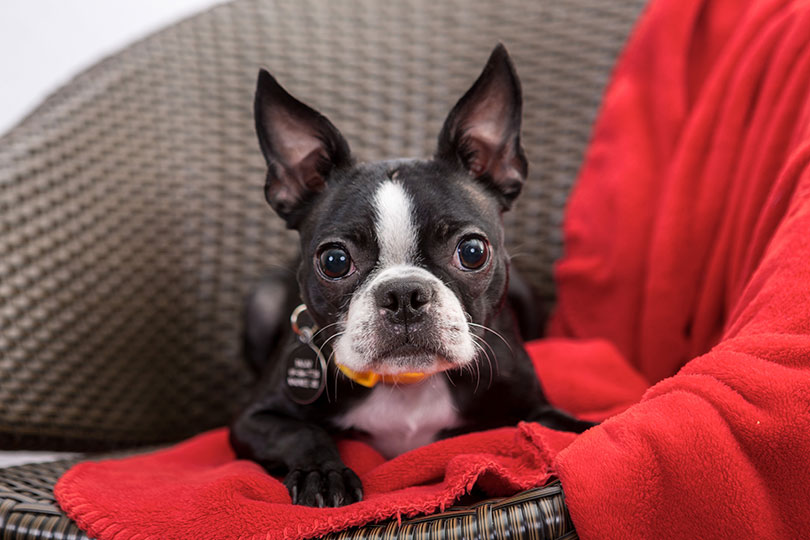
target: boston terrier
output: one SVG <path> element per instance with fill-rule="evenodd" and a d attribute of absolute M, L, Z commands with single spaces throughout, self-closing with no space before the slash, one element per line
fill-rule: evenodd
<path fill-rule="evenodd" d="M 508 299 L 509 257 L 505 249 L 502 218 L 520 192 L 527 175 L 527 162 L 520 139 L 522 97 L 518 77 L 505 47 L 497 45 L 478 79 L 453 107 L 442 127 L 434 158 L 356 163 L 343 136 L 327 118 L 288 94 L 266 70 L 259 73 L 254 110 L 258 138 L 268 169 L 264 194 L 272 207 L 300 237 L 300 261 L 296 281 L 281 274 L 261 287 L 249 302 L 246 326 L 247 351 L 252 364 L 262 372 L 254 398 L 232 423 L 231 444 L 239 457 L 254 460 L 272 474 L 283 475 L 293 503 L 311 506 L 339 506 L 362 500 L 362 487 L 357 475 L 342 462 L 332 436 L 349 432 L 366 440 L 388 458 L 444 437 L 532 420 L 558 430 L 580 432 L 594 425 L 552 407 L 547 401 L 521 339 Z M 278 337 L 279 314 L 293 312 L 291 338 Z"/>

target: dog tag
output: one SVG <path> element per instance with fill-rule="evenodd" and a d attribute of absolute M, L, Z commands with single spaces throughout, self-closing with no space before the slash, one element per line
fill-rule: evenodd
<path fill-rule="evenodd" d="M 304 405 L 310 404 L 317 400 L 325 388 L 325 382 L 326 362 L 320 350 L 310 343 L 301 343 L 291 350 L 287 357 L 286 372 L 286 390 L 289 397 L 297 403 Z"/>
<path fill-rule="evenodd" d="M 293 331 L 297 334 L 299 343 L 294 346 L 286 355 L 285 378 L 285 387 L 287 395 L 295 402 L 304 405 L 310 404 L 317 400 L 325 389 L 326 379 L 326 362 L 321 351 L 313 341 L 312 337 L 314 333 L 315 326 L 299 326 L 298 317 L 307 310 L 303 304 L 292 313 L 291 322 Z"/>

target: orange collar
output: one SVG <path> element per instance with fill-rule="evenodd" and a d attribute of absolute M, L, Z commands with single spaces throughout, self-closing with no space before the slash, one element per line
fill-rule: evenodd
<path fill-rule="evenodd" d="M 337 364 L 338 369 L 351 380 L 361 385 L 369 388 L 373 387 L 379 382 L 389 385 L 402 384 L 413 384 L 419 382 L 430 376 L 429 374 L 418 372 L 412 372 L 393 375 L 384 375 L 369 371 L 361 372 L 354 371 L 342 365 Z"/>

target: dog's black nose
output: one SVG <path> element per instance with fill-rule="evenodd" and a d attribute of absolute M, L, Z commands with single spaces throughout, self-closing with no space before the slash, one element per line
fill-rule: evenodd
<path fill-rule="evenodd" d="M 433 296 L 433 289 L 427 284 L 417 280 L 396 280 L 381 284 L 376 293 L 377 306 L 383 310 L 392 322 L 401 324 L 419 321 L 423 315 Z"/>

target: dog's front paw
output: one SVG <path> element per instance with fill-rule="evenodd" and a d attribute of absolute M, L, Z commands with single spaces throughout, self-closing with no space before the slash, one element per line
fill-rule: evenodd
<path fill-rule="evenodd" d="M 292 469 L 287 475 L 284 482 L 292 499 L 293 504 L 315 507 L 338 507 L 361 501 L 363 497 L 362 485 L 358 477 L 353 471 L 339 463 L 332 465 L 320 465 L 313 467 L 302 467 Z"/>

